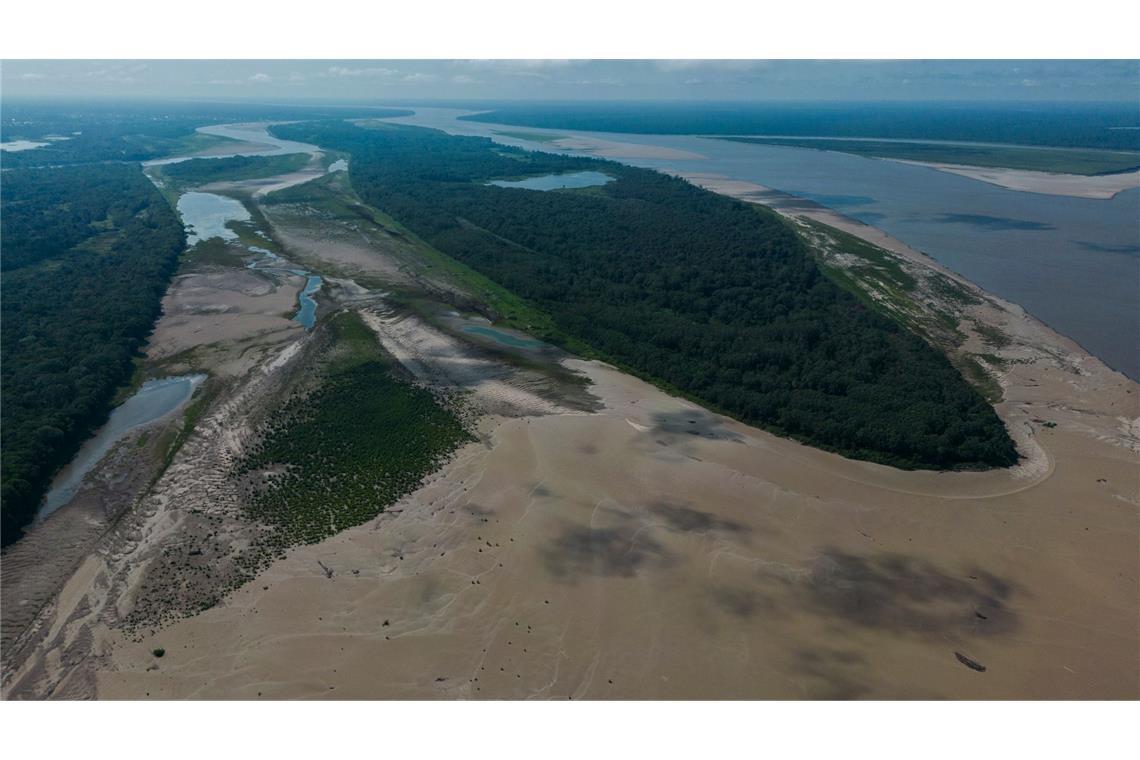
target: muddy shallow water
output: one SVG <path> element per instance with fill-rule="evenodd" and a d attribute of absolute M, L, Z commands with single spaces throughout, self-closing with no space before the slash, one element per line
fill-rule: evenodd
<path fill-rule="evenodd" d="M 36 518 L 42 520 L 69 501 L 75 494 L 87 474 L 110 450 L 116 443 L 132 430 L 159 420 L 176 411 L 190 398 L 195 388 L 206 378 L 204 374 L 148 380 L 125 402 L 113 410 L 106 424 L 83 445 L 75 457 L 56 477 Z"/>

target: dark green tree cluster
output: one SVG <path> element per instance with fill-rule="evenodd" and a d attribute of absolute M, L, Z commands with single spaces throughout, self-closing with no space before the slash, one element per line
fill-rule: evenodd
<path fill-rule="evenodd" d="M 249 513 L 259 522 L 277 528 L 271 539 L 275 550 L 299 543 L 310 543 L 366 521 L 412 490 L 461 444 L 472 439 L 457 417 L 438 402 L 432 393 L 399 376 L 399 365 L 384 352 L 371 330 L 352 312 L 343 312 L 329 322 L 335 341 L 324 359 L 318 386 L 312 392 L 291 398 L 273 418 L 239 470 L 253 480 L 247 499 Z"/>
<path fill-rule="evenodd" d="M 34 514 L 54 472 L 71 457 L 85 438 L 105 419 L 116 389 L 127 381 L 133 369 L 132 359 L 160 312 L 161 299 L 186 242 L 180 219 L 135 164 L 99 164 L 46 170 L 5 170 L 0 185 L 0 269 L 0 373 L 2 401 L 2 475 L 0 479 L 0 528 L 4 545 L 14 541 Z"/>
<path fill-rule="evenodd" d="M 300 170 L 309 162 L 310 156 L 304 153 L 268 156 L 237 156 L 225 158 L 205 158 L 188 160 L 163 166 L 161 170 L 163 175 L 181 184 L 189 186 L 206 184 L 210 182 L 258 179 Z"/>
<path fill-rule="evenodd" d="M 794 231 L 774 213 L 697 188 L 677 178 L 608 162 L 506 148 L 483 138 L 452 137 L 437 131 L 403 127 L 364 129 L 339 122 L 277 126 L 277 134 L 350 152 L 352 184 L 365 201 L 385 211 L 440 250 L 479 271 L 548 312 L 561 334 L 543 336 L 556 342 L 583 341 L 611 360 L 748 422 L 853 457 L 912 468 L 1000 467 L 1017 461 L 1016 450 L 992 408 L 935 349 L 886 318 L 871 311 L 824 277 Z M 493 179 L 578 170 L 604 171 L 617 180 L 588 190 L 543 192 L 486 185 Z"/>

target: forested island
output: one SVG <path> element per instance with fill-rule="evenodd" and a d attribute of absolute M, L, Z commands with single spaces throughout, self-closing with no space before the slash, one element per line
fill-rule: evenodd
<path fill-rule="evenodd" d="M 114 392 L 132 376 L 133 359 L 159 313 L 162 296 L 186 242 L 180 219 L 136 164 L 104 163 L 49 169 L 15 169 L 4 171 L 0 199 L 3 246 L 2 267 L 2 427 L 2 541 L 7 546 L 33 517 L 55 471 L 70 459 L 83 441 L 105 420 Z"/>
<path fill-rule="evenodd" d="M 679 178 L 609 162 L 507 148 L 484 138 L 453 137 L 434 130 L 388 125 L 372 129 L 331 121 L 276 126 L 273 134 L 350 153 L 352 186 L 366 202 L 392 216 L 429 244 L 494 280 L 550 316 L 549 326 L 524 325 L 546 340 L 608 360 L 752 424 L 844 455 L 907 468 L 981 468 L 1011 465 L 1017 452 L 992 408 L 935 349 L 886 318 L 871 311 L 824 276 L 794 231 L 774 213 L 694 187 Z M 545 192 L 487 185 L 492 180 L 585 170 L 604 172 L 616 180 L 598 187 Z"/>

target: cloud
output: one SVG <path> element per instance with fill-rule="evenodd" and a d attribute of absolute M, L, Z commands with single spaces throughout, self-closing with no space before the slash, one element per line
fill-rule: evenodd
<path fill-rule="evenodd" d="M 451 78 L 451 82 L 457 84 L 476 84 L 480 81 L 468 75 L 460 74 L 461 75 L 456 75 Z"/>
<path fill-rule="evenodd" d="M 267 82 L 273 79 L 267 74 L 260 72 L 250 75 L 249 80 L 253 82 Z"/>
<path fill-rule="evenodd" d="M 662 72 L 667 73 L 700 69 L 727 71 L 748 71 L 753 69 L 767 66 L 768 62 L 764 61 L 727 59 L 719 60 L 691 59 L 677 59 L 673 60 L 661 60 L 653 62 L 654 67 Z"/>
<path fill-rule="evenodd" d="M 438 81 L 440 77 L 436 74 L 416 72 L 406 75 L 402 78 L 402 81 L 412 83 L 425 83 Z"/>
<path fill-rule="evenodd" d="M 398 74 L 397 70 L 383 67 L 371 67 L 351 68 L 343 66 L 330 66 L 327 71 L 328 75 L 340 77 L 386 76 Z"/>
<path fill-rule="evenodd" d="M 41 73 L 32 72 L 28 72 L 20 75 L 18 78 L 22 80 L 38 80 L 45 79 L 47 76 Z"/>

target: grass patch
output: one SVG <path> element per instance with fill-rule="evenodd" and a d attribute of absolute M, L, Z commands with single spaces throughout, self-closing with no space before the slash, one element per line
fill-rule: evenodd
<path fill-rule="evenodd" d="M 252 518 L 276 529 L 270 540 L 278 548 L 301 543 L 312 543 L 375 517 L 387 506 L 416 488 L 424 476 L 437 468 L 460 445 L 473 439 L 457 418 L 431 392 L 406 380 L 398 364 L 382 349 L 376 337 L 355 312 L 342 312 L 328 321 L 333 340 L 321 358 L 317 387 L 289 399 L 267 424 L 261 440 L 254 445 L 239 469 L 249 483 L 247 510 Z"/>
<path fill-rule="evenodd" d="M 914 161 L 1085 175 L 1118 173 L 1140 168 L 1140 153 L 1121 151 L 1040 148 L 1011 146 L 959 145 L 917 142 L 903 142 L 857 139 L 812 139 L 753 137 L 717 137 L 723 140 L 753 144 L 843 152 L 867 157 L 901 159 Z"/>
<path fill-rule="evenodd" d="M 566 138 L 566 135 L 556 134 L 551 134 L 523 131 L 503 131 L 493 130 L 493 134 L 511 138 L 541 143 L 551 143 Z"/>

